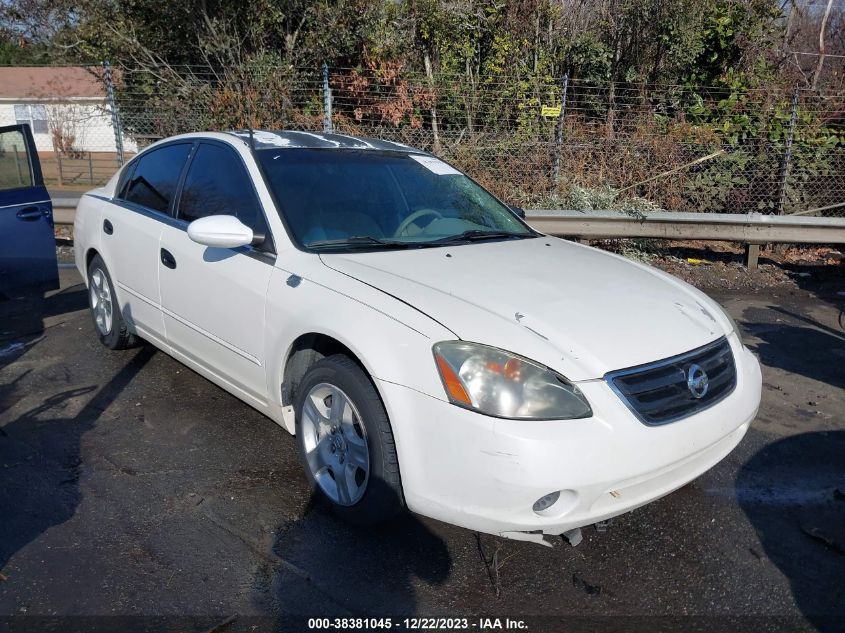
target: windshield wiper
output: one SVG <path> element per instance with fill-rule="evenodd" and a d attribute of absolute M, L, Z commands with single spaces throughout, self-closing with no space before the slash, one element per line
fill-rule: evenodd
<path fill-rule="evenodd" d="M 534 235 L 527 233 L 516 233 L 504 231 L 487 231 L 475 229 L 462 232 L 462 233 L 437 239 L 428 243 L 433 244 L 453 243 L 471 241 L 479 241 L 489 239 L 496 239 L 523 238 L 534 237 Z"/>
<path fill-rule="evenodd" d="M 328 248 L 370 248 L 374 247 L 385 248 L 409 248 L 409 244 L 404 242 L 390 241 L 370 236 L 352 236 L 347 238 L 315 241 L 306 244 L 307 247 L 319 249 Z"/>

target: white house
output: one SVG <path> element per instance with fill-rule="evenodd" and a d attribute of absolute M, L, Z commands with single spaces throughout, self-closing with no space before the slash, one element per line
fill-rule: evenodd
<path fill-rule="evenodd" d="M 117 152 L 111 114 L 107 106 L 105 85 L 102 79 L 102 69 L 97 67 L 1 67 L 0 72 L 0 126 L 22 123 L 30 123 L 39 154 L 58 152 L 65 154 L 93 153 L 112 153 Z M 131 139 L 123 137 L 124 152 L 131 153 L 137 152 L 137 146 Z"/>

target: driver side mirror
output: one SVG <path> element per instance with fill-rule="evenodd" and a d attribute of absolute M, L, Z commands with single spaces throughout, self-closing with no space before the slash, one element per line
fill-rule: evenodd
<path fill-rule="evenodd" d="M 223 248 L 235 248 L 252 244 L 255 237 L 252 229 L 243 224 L 237 217 L 230 215 L 214 215 L 197 219 L 189 224 L 187 230 L 189 238 L 196 243 L 210 247 Z"/>
<path fill-rule="evenodd" d="M 510 209 L 519 217 L 523 219 L 527 218 L 526 217 L 526 213 L 525 213 L 524 209 L 518 206 L 511 206 Z"/>

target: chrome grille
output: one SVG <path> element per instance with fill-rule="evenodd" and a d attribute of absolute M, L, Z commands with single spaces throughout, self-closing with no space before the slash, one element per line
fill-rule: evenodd
<path fill-rule="evenodd" d="M 712 343 L 687 353 L 652 363 L 608 373 L 605 378 L 613 390 L 620 396 L 631 411 L 646 425 L 659 425 L 669 423 L 694 414 L 716 404 L 730 394 L 736 386 L 736 371 L 730 345 L 724 337 Z M 696 396 L 701 390 L 701 380 L 689 385 L 691 367 L 695 378 L 701 378 L 701 374 L 695 369 L 696 364 L 707 375 L 707 387 L 702 395 Z"/>

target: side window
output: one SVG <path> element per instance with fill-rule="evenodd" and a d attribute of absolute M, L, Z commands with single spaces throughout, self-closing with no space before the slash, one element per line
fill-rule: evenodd
<path fill-rule="evenodd" d="M 125 189 L 124 199 L 128 201 L 162 213 L 167 213 L 172 199 L 175 194 L 179 178 L 188 155 L 192 146 L 189 142 L 181 144 L 171 145 L 150 151 L 141 156 Z"/>
<path fill-rule="evenodd" d="M 189 222 L 204 217 L 214 215 L 233 215 L 257 233 L 266 233 L 266 227 L 250 177 L 235 152 L 217 144 L 200 144 L 191 162 L 183 188 L 179 203 L 179 218 Z"/>
<path fill-rule="evenodd" d="M 0 133 L 0 190 L 33 186 L 26 141 L 23 133 L 18 130 L 8 130 Z"/>

